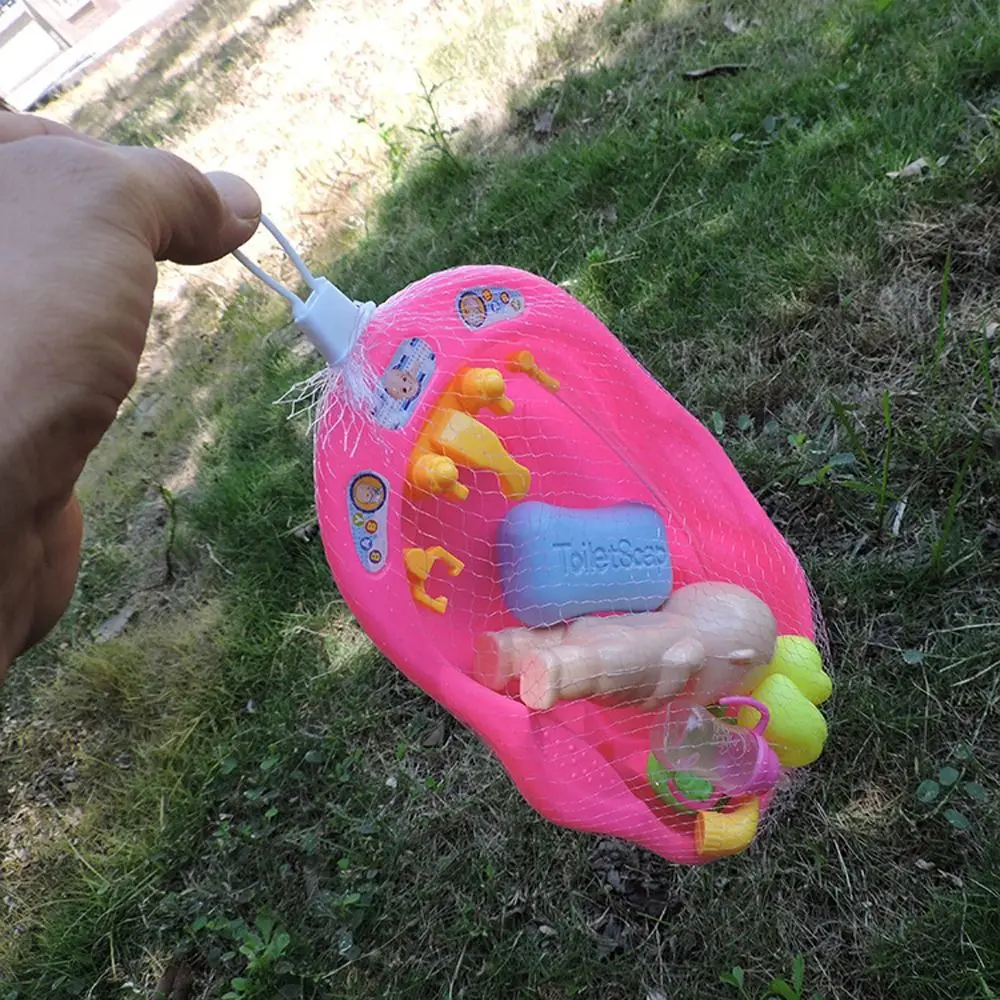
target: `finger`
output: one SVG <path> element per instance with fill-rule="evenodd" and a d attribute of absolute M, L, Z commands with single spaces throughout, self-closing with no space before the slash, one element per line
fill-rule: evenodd
<path fill-rule="evenodd" d="M 200 264 L 221 258 L 249 240 L 259 225 L 261 210 L 260 197 L 246 181 L 229 173 L 204 174 L 182 159 L 166 152 L 141 148 L 116 148 L 115 154 L 124 157 L 130 165 L 136 198 L 132 208 L 140 214 L 134 220 L 157 260 L 170 260 L 182 264 Z"/>
<path fill-rule="evenodd" d="M 4 111 L 0 111 L 0 145 L 24 139 L 42 136 L 56 136 L 66 138 L 72 138 L 92 144 L 100 144 L 99 141 L 76 131 L 66 126 L 38 116 Z"/>

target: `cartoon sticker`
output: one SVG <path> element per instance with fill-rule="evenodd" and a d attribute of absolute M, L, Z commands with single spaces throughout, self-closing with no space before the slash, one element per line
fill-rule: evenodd
<path fill-rule="evenodd" d="M 381 478 L 372 473 L 365 473 L 356 477 L 351 486 L 351 501 L 358 511 L 366 513 L 374 513 L 382 507 L 386 498 L 386 487 Z"/>
<path fill-rule="evenodd" d="M 383 373 L 376 388 L 373 418 L 388 429 L 399 430 L 408 423 L 416 409 L 418 401 L 436 368 L 436 356 L 428 344 L 418 338 L 409 338 L 398 346 L 387 368 Z"/>
<path fill-rule="evenodd" d="M 523 296 L 514 290 L 500 288 L 483 287 L 465 290 L 459 294 L 456 300 L 456 308 L 463 323 L 468 329 L 479 329 L 497 322 L 515 317 L 523 312 L 525 306 Z"/>
<path fill-rule="evenodd" d="M 387 557 L 387 521 L 389 490 L 383 477 L 372 471 L 363 471 L 353 477 L 348 488 L 348 510 L 355 550 L 362 564 L 368 572 L 376 573 L 383 568 Z"/>

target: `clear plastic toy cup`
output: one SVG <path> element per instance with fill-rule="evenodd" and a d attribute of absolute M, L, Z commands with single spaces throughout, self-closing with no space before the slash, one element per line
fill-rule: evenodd
<path fill-rule="evenodd" d="M 698 800 L 687 799 L 672 776 L 668 783 L 669 791 L 682 806 L 697 811 L 714 808 L 722 798 L 735 798 L 764 794 L 774 786 L 780 774 L 780 762 L 763 735 L 769 721 L 769 712 L 763 704 L 751 697 L 731 696 L 719 699 L 719 705 L 725 707 L 746 705 L 760 713 L 760 719 L 752 729 L 737 725 L 735 721 L 721 718 L 703 706 L 678 700 L 668 704 L 664 721 L 653 733 L 653 754 L 668 773 L 695 776 L 710 781 L 714 795 Z"/>

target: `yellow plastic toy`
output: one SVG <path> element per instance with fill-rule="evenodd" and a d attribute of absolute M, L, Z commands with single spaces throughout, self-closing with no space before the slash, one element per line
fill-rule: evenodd
<path fill-rule="evenodd" d="M 763 736 L 774 750 L 782 766 L 791 767 L 805 766 L 815 761 L 821 754 L 827 737 L 827 725 L 823 716 L 792 679 L 782 673 L 773 673 L 754 689 L 751 697 L 765 705 L 770 713 L 770 719 Z M 738 719 L 740 726 L 754 727 L 761 715 L 753 708 L 745 707 L 740 709 Z"/>
<path fill-rule="evenodd" d="M 703 857 L 717 858 L 740 853 L 747 848 L 755 836 L 759 821 L 760 807 L 758 798 L 752 797 L 729 812 L 705 811 L 696 814 L 695 844 L 698 854 Z"/>
<path fill-rule="evenodd" d="M 436 562 L 440 560 L 445 563 L 451 576 L 458 576 L 465 568 L 464 563 L 440 546 L 435 546 L 427 549 L 409 548 L 404 550 L 404 562 L 413 598 L 418 603 L 440 614 L 446 611 L 449 600 L 445 597 L 432 597 L 426 593 L 426 582 Z"/>
<path fill-rule="evenodd" d="M 792 680 L 813 705 L 823 704 L 832 694 L 832 679 L 824 670 L 821 655 L 814 643 L 804 636 L 784 635 L 777 638 L 773 657 L 765 672 L 765 676 L 777 673 L 785 676 Z"/>
<path fill-rule="evenodd" d="M 459 481 L 458 467 L 491 470 L 498 476 L 501 491 L 510 500 L 522 500 L 530 488 L 531 472 L 511 458 L 498 436 L 472 416 L 485 406 L 502 416 L 511 413 L 515 404 L 507 397 L 503 376 L 497 369 L 471 368 L 458 373 L 432 409 L 411 453 L 407 479 L 411 488 L 419 492 L 439 494 L 461 501 L 467 498 L 469 489 Z"/>
<path fill-rule="evenodd" d="M 445 392 L 438 405 L 442 407 L 457 407 L 475 415 L 482 407 L 487 407 L 499 415 L 509 415 L 514 409 L 514 403 L 506 394 L 506 388 L 503 376 L 496 368 L 469 368 L 459 372 L 451 385 Z"/>
<path fill-rule="evenodd" d="M 458 480 L 458 468 L 453 460 L 443 455 L 426 452 L 418 457 L 411 467 L 410 476 L 412 485 L 419 490 L 429 493 L 443 494 L 457 500 L 465 500 L 469 494 L 468 488 Z"/>
<path fill-rule="evenodd" d="M 524 373 L 552 392 L 558 392 L 560 388 L 560 382 L 542 370 L 537 364 L 532 354 L 527 351 L 518 351 L 509 359 L 508 366 L 511 371 Z"/>

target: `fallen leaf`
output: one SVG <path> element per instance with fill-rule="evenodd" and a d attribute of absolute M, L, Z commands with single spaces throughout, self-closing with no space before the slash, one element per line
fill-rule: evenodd
<path fill-rule="evenodd" d="M 665 887 L 634 878 L 627 878 L 625 885 L 625 899 L 631 907 L 649 916 L 660 919 L 677 915 L 683 907 L 675 892 Z"/>
<path fill-rule="evenodd" d="M 121 636 L 138 610 L 133 603 L 129 603 L 113 616 L 107 619 L 95 628 L 93 635 L 95 642 L 104 643 L 111 641 Z"/>
<path fill-rule="evenodd" d="M 78 826 L 82 820 L 83 816 L 82 810 L 78 807 L 74 807 L 62 815 L 62 820 L 66 826 L 72 828 Z"/>
<path fill-rule="evenodd" d="M 542 136 L 549 136 L 552 132 L 554 120 L 554 109 L 547 109 L 538 113 L 535 117 L 533 128 L 534 134 Z"/>
<path fill-rule="evenodd" d="M 733 34 L 740 35 L 748 28 L 748 21 L 734 16 L 731 12 L 727 12 L 723 19 L 724 26 Z"/>
<path fill-rule="evenodd" d="M 896 503 L 891 525 L 891 534 L 895 537 L 899 537 L 902 523 L 907 507 L 907 501 L 905 498 Z"/>
<path fill-rule="evenodd" d="M 315 869 L 308 867 L 303 867 L 303 885 L 307 902 L 312 900 L 316 895 L 320 888 L 320 881 L 319 876 Z"/>
<path fill-rule="evenodd" d="M 718 64 L 711 66 L 687 71 L 683 73 L 684 79 L 691 80 L 697 80 L 717 76 L 730 76 L 738 74 L 749 67 L 744 64 Z"/>
<path fill-rule="evenodd" d="M 446 720 L 442 716 L 429 730 L 423 737 L 421 742 L 423 747 L 428 748 L 435 748 L 440 747 L 445 743 L 446 727 Z"/>
<path fill-rule="evenodd" d="M 887 172 L 886 176 L 893 179 L 919 177 L 928 166 L 927 160 L 922 157 L 908 164 L 900 170 Z"/>
<path fill-rule="evenodd" d="M 152 1000 L 185 1000 L 189 997 L 195 982 L 192 970 L 184 962 L 171 965 L 167 968 L 158 982 Z"/>
<path fill-rule="evenodd" d="M 628 928 L 626 924 L 613 915 L 609 915 L 601 924 L 598 931 L 597 948 L 598 956 L 603 959 L 607 958 L 617 951 L 625 947 L 628 934 Z"/>

